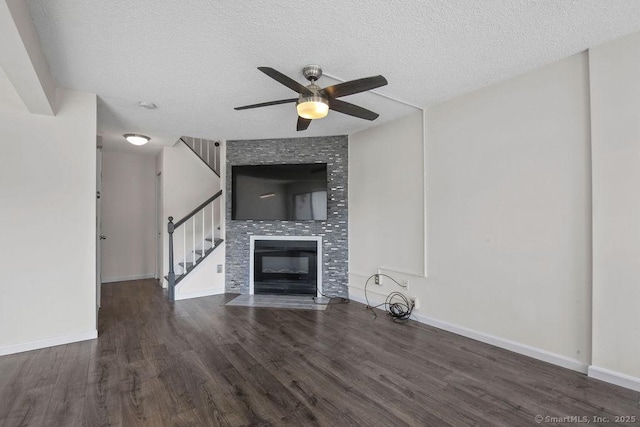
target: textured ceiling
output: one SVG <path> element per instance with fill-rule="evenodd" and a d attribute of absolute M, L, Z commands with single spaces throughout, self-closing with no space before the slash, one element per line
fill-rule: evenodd
<path fill-rule="evenodd" d="M 295 104 L 289 104 L 236 112 L 234 106 L 295 97 L 295 93 L 258 71 L 257 66 L 270 66 L 305 84 L 300 68 L 309 63 L 319 63 L 327 74 L 343 81 L 382 73 L 390 82 L 378 92 L 420 107 L 431 105 L 572 55 L 594 45 L 640 30 L 640 0 L 455 0 L 355 1 L 319 0 L 312 2 L 276 0 L 239 1 L 235 0 L 132 0 L 27 0 L 54 78 L 59 86 L 99 95 L 98 126 L 105 148 L 127 147 L 120 136 L 127 131 L 149 134 L 154 140 L 143 150 L 152 151 L 162 144 L 171 145 L 180 134 L 211 139 L 243 139 L 350 134 L 415 111 L 412 107 L 376 94 L 358 94 L 343 99 L 380 113 L 378 120 L 370 122 L 333 112 L 325 119 L 312 122 L 308 131 L 297 134 Z M 158 110 L 146 110 L 137 106 L 138 101 L 156 102 Z M 323 87 L 338 81 L 324 76 L 318 83 Z"/>

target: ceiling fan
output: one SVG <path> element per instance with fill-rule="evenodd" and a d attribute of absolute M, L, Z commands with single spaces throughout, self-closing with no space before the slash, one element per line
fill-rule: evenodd
<path fill-rule="evenodd" d="M 338 98 L 374 89 L 386 85 L 387 81 L 383 76 L 379 75 L 345 82 L 330 86 L 323 89 L 315 84 L 322 75 L 322 68 L 317 65 L 308 65 L 303 68 L 303 76 L 311 82 L 308 86 L 304 86 L 291 78 L 270 67 L 258 67 L 259 70 L 280 83 L 288 87 L 300 95 L 296 98 L 292 98 L 249 105 L 233 108 L 237 110 L 241 110 L 296 102 L 296 107 L 298 114 L 297 131 L 303 131 L 307 129 L 312 120 L 325 117 L 330 109 L 348 115 L 368 120 L 374 120 L 380 115 L 362 107 L 337 99 Z"/>

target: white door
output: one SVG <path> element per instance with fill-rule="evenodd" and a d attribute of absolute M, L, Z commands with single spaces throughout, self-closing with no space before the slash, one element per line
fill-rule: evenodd
<path fill-rule="evenodd" d="M 162 232 L 164 224 L 162 216 L 162 179 L 161 172 L 158 172 L 156 179 L 156 249 L 157 253 L 156 270 L 156 279 L 158 279 L 160 284 L 163 285 L 163 247 Z"/>
<path fill-rule="evenodd" d="M 101 190 L 102 168 L 102 148 L 97 148 L 96 167 L 96 187 L 97 191 L 96 196 L 96 316 L 101 304 L 101 242 L 106 237 L 102 235 L 101 222 Z"/>

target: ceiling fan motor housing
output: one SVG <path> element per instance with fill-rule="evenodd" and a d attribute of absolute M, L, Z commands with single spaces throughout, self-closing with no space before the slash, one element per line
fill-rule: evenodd
<path fill-rule="evenodd" d="M 328 105 L 329 101 L 326 96 L 320 93 L 321 88 L 313 82 L 309 85 L 305 87 L 313 93 L 311 95 L 305 94 L 300 94 L 300 95 L 296 103 L 296 105 L 307 102 L 320 102 Z"/>
<path fill-rule="evenodd" d="M 309 64 L 304 67 L 302 71 L 305 78 L 310 81 L 317 81 L 322 75 L 322 70 L 320 66 L 315 64 Z"/>

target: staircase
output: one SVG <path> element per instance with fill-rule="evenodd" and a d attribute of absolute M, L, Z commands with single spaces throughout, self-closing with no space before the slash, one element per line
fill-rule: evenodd
<path fill-rule="evenodd" d="M 213 141 L 200 138 L 183 137 L 179 140 L 192 150 L 194 154 L 200 158 L 219 178 L 220 176 L 220 143 L 216 141 Z"/>
<path fill-rule="evenodd" d="M 187 215 L 174 223 L 174 218 L 169 216 L 167 228 L 169 237 L 169 273 L 165 278 L 168 282 L 168 296 L 170 301 L 175 301 L 175 287 L 191 273 L 211 254 L 223 243 L 221 232 L 222 217 L 223 213 L 221 209 L 222 189 L 198 206 Z M 178 143 L 183 143 L 220 178 L 220 142 L 196 138 L 182 137 Z"/>

